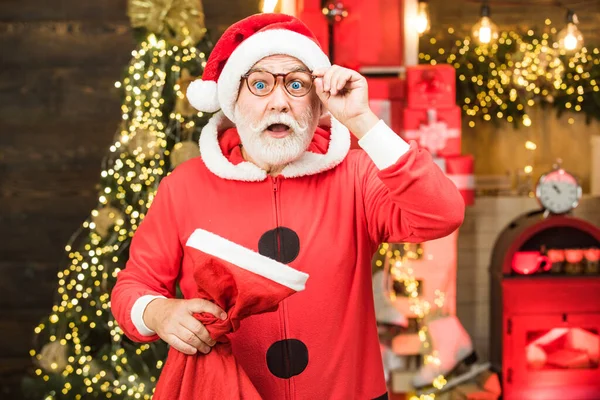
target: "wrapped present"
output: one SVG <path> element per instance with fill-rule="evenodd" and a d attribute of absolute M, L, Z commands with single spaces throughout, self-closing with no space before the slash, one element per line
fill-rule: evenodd
<path fill-rule="evenodd" d="M 459 106 L 454 106 L 446 109 L 416 109 L 406 108 L 403 112 L 403 128 L 401 135 L 406 141 L 413 140 L 418 142 L 420 146 L 430 151 L 432 155 L 441 157 L 456 156 L 461 154 L 461 111 Z"/>
<path fill-rule="evenodd" d="M 464 199 L 466 205 L 473 205 L 475 196 L 474 160 L 473 155 L 461 155 L 442 158 L 437 158 L 434 160 L 438 165 L 455 184 L 458 188 Z"/>
<path fill-rule="evenodd" d="M 404 101 L 405 87 L 405 82 L 397 78 L 367 78 L 369 93 L 369 103 L 371 110 L 389 126 L 393 130 L 399 134 L 403 126 L 403 110 L 405 105 Z"/>
<path fill-rule="evenodd" d="M 369 105 L 372 111 L 390 127 L 395 133 L 400 134 L 403 124 L 402 120 L 404 105 L 405 82 L 397 78 L 367 77 L 369 96 Z M 353 134 L 351 137 L 351 149 L 359 149 L 358 141 Z"/>
<path fill-rule="evenodd" d="M 405 93 L 406 81 L 399 78 L 381 77 L 366 77 L 368 85 L 368 91 L 370 99 L 397 100 L 400 101 L 405 101 Z"/>
<path fill-rule="evenodd" d="M 360 0 L 344 0 L 343 6 L 348 12 L 347 16 L 335 24 L 334 43 L 334 62 L 339 65 L 356 69 L 360 66 L 400 66 L 404 64 L 403 59 L 404 18 L 399 18 L 403 12 L 404 4 L 402 0 L 375 0 L 367 2 Z M 329 47 L 329 36 L 327 32 L 327 18 L 322 14 L 323 2 L 319 0 L 305 0 L 296 2 L 295 13 L 316 35 L 323 49 L 327 51 Z"/>
<path fill-rule="evenodd" d="M 407 88 L 407 107 L 413 109 L 450 108 L 456 105 L 455 76 L 455 69 L 450 65 L 441 64 L 439 65 L 421 65 L 408 67 L 406 72 Z"/>

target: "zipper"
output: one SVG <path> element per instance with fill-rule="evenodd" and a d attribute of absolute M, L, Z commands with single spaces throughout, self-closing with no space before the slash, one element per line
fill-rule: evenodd
<path fill-rule="evenodd" d="M 276 244 L 277 248 L 276 253 L 276 259 L 278 262 L 282 262 L 280 229 L 279 222 L 279 213 L 278 202 L 279 182 L 280 182 L 278 177 L 271 177 L 272 185 L 274 210 L 275 212 L 276 238 Z M 285 299 L 280 304 L 280 314 L 283 324 L 282 330 L 283 334 L 284 346 L 282 346 L 282 359 L 287 362 L 285 366 L 291 368 L 291 352 L 288 347 L 286 308 Z M 285 399 L 292 399 L 291 379 L 291 377 L 285 380 Z M 285 371 L 289 374 L 290 371 Z"/>

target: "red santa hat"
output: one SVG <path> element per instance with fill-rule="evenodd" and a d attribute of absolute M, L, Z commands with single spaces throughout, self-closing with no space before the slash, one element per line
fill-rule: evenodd
<path fill-rule="evenodd" d="M 305 24 L 295 17 L 284 14 L 267 14 L 252 15 L 230 26 L 221 37 L 213 49 L 206 64 L 202 79 L 198 79 L 190 84 L 187 91 L 187 97 L 191 105 L 200 111 L 213 113 L 221 109 L 228 118 L 235 123 L 234 110 L 242 75 L 248 72 L 255 63 L 268 56 L 275 55 L 288 55 L 296 58 L 305 64 L 311 71 L 319 68 L 330 67 L 330 61 L 321 48 L 315 36 Z"/>

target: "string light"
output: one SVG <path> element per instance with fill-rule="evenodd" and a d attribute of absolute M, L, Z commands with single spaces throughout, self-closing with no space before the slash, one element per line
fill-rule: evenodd
<path fill-rule="evenodd" d="M 433 308 L 431 304 L 420 295 L 421 287 L 420 281 L 415 278 L 415 273 L 411 263 L 424 257 L 424 252 L 421 245 L 407 243 L 399 245 L 392 245 L 385 243 L 380 246 L 377 254 L 383 257 L 384 262 L 380 259 L 376 260 L 376 266 L 384 268 L 384 274 L 392 279 L 391 283 L 386 283 L 386 294 L 393 303 L 398 298 L 394 288 L 393 282 L 400 282 L 404 288 L 404 293 L 407 297 L 410 311 L 416 317 L 420 325 L 418 336 L 426 353 L 423 358 L 424 365 L 433 364 L 439 367 L 442 364 L 437 351 L 432 348 L 427 326 L 423 321 L 433 310 L 444 309 L 446 295 L 442 290 L 436 289 L 434 303 L 437 309 Z M 434 379 L 433 384 L 439 391 L 448 383 L 442 374 Z M 435 394 L 421 394 L 417 396 L 410 396 L 410 400 L 435 400 Z M 433 255 L 428 255 L 428 260 L 431 260 Z"/>
<path fill-rule="evenodd" d="M 422 35 L 430 30 L 430 24 L 429 9 L 427 0 L 419 0 L 418 5 L 418 9 L 417 14 L 413 22 L 415 28 L 419 35 Z"/>
<path fill-rule="evenodd" d="M 472 33 L 474 38 L 481 44 L 488 44 L 498 39 L 498 30 L 496 24 L 494 24 L 490 18 L 490 8 L 486 1 L 482 5 L 480 13 L 481 19 L 473 26 Z"/>
<path fill-rule="evenodd" d="M 567 26 L 561 30 L 558 35 L 558 43 L 561 49 L 565 50 L 567 52 L 571 52 L 579 50 L 583 45 L 583 36 L 581 32 L 577 27 L 578 19 L 576 15 L 570 8 L 567 12 L 566 20 Z"/>

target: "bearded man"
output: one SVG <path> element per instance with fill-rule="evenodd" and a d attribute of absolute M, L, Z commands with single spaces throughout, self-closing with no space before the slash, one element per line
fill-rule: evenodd
<path fill-rule="evenodd" d="M 280 14 L 253 15 L 231 26 L 218 41 L 207 63 L 203 78 L 191 84 L 187 92 L 190 103 L 200 111 L 216 113 L 202 131 L 200 139 L 201 157 L 187 161 L 162 181 L 151 208 L 133 238 L 127 267 L 119 273 L 111 302 L 114 315 L 128 338 L 142 343 L 161 339 L 182 353 L 202 357 L 216 343 L 193 314 L 205 312 L 226 320 L 224 310 L 212 302 L 193 298 L 196 288 L 192 269 L 183 256 L 185 244 L 194 231 L 206 231 L 310 275 L 304 290 L 284 300 L 276 311 L 248 317 L 230 337 L 234 355 L 262 397 L 269 400 L 383 399 L 387 397 L 375 318 L 371 285 L 371 257 L 381 242 L 420 242 L 446 236 L 458 228 L 464 219 L 464 202 L 457 188 L 434 163 L 430 154 L 413 143 L 406 143 L 369 109 L 367 81 L 358 72 L 330 64 L 310 29 L 294 17 Z M 350 150 L 350 134 L 355 135 L 362 150 Z M 176 284 L 180 287 L 185 299 L 175 299 Z M 319 121 L 329 120 L 328 127 L 319 126 Z"/>

